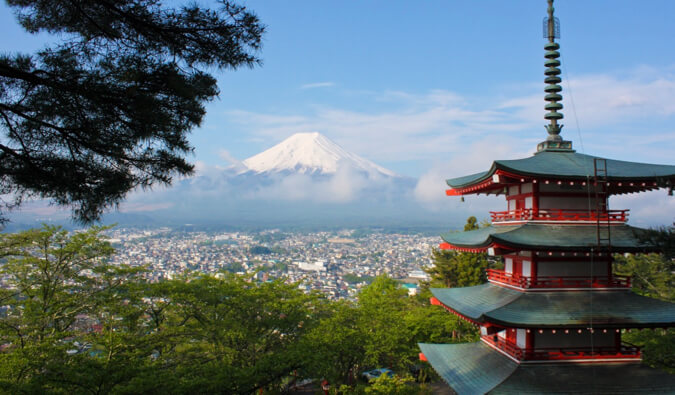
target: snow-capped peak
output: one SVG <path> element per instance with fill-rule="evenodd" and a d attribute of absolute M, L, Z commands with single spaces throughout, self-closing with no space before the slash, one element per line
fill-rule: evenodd
<path fill-rule="evenodd" d="M 310 133 L 297 133 L 289 137 L 280 143 L 266 150 L 243 161 L 244 165 L 249 169 L 258 173 L 275 173 L 289 171 L 305 174 L 333 174 L 337 172 L 339 167 L 346 166 L 358 171 L 363 171 L 371 175 L 382 175 L 396 177 L 395 173 L 355 154 L 349 152 L 318 132 Z"/>

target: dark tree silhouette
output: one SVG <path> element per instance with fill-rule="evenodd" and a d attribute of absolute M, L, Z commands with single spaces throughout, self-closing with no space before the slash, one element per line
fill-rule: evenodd
<path fill-rule="evenodd" d="M 34 54 L 0 54 L 0 192 L 4 197 L 0 204 L 0 217 L 5 220 L 7 212 L 28 197 L 47 198 L 56 204 L 71 207 L 74 219 L 84 222 L 97 220 L 105 209 L 117 205 L 131 189 L 157 184 L 171 184 L 173 177 L 192 174 L 194 168 L 184 157 L 193 150 L 187 139 L 188 132 L 200 125 L 205 113 L 204 104 L 218 94 L 216 79 L 206 71 L 256 65 L 264 27 L 255 15 L 242 7 L 224 0 L 218 10 L 201 8 L 195 4 L 176 9 L 163 5 L 161 0 L 7 0 L 22 26 L 30 33 L 46 32 L 59 36 L 59 42 Z"/>

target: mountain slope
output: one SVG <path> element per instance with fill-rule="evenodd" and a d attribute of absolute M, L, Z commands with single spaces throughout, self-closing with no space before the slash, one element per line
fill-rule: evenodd
<path fill-rule="evenodd" d="M 278 144 L 266 150 L 243 161 L 244 165 L 250 170 L 257 173 L 274 173 L 291 172 L 303 174 L 316 174 L 327 175 L 334 174 L 342 167 L 348 167 L 354 170 L 361 171 L 373 176 L 380 176 L 397 177 L 395 173 L 357 155 L 347 151 L 326 137 L 317 132 L 311 133 L 297 133 Z"/>

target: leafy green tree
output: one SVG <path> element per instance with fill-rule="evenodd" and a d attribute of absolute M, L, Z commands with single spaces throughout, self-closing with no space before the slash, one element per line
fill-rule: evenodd
<path fill-rule="evenodd" d="M 487 282 L 486 271 L 490 264 L 486 253 L 468 253 L 451 250 L 442 250 L 432 249 L 433 266 L 424 270 L 431 276 L 431 285 L 449 287 L 460 287 L 476 285 Z M 475 216 L 470 216 L 467 221 L 464 227 L 464 231 L 472 231 L 480 228 Z"/>
<path fill-rule="evenodd" d="M 102 0 L 90 2 L 58 0 L 7 0 L 7 4 L 14 9 L 20 24 L 30 33 L 48 32 L 62 40 L 34 54 L 0 54 L 0 130 L 3 136 L 0 146 L 0 193 L 13 196 L 13 200 L 2 204 L 0 214 L 21 203 L 23 198 L 35 196 L 50 199 L 57 204 L 72 207 L 74 218 L 86 222 L 98 219 L 105 208 L 118 204 L 131 189 L 156 184 L 170 184 L 174 176 L 190 175 L 194 167 L 183 158 L 193 150 L 186 138 L 187 134 L 201 123 L 205 113 L 204 104 L 218 95 L 217 81 L 207 71 L 257 65 L 263 28 L 257 17 L 245 8 L 223 0 L 219 10 L 203 8 L 194 3 L 180 8 L 167 7 L 161 0 Z"/>
<path fill-rule="evenodd" d="M 675 303 L 675 260 L 675 227 L 648 230 L 644 236 L 646 240 L 656 245 L 663 252 L 659 254 L 638 254 L 614 255 L 614 270 L 616 274 L 631 276 L 633 291 L 643 295 Z M 675 330 L 671 329 L 634 330 L 621 336 L 628 342 L 642 348 L 643 363 L 675 373 Z"/>
<path fill-rule="evenodd" d="M 675 301 L 675 273 L 675 262 L 662 254 L 630 254 L 626 255 L 614 255 L 614 270 L 616 274 L 631 276 L 633 290 L 640 294 L 664 300 Z"/>
<path fill-rule="evenodd" d="M 130 356 L 138 357 L 136 337 L 127 338 L 115 344 L 104 342 L 105 335 L 111 340 L 118 337 L 113 326 L 130 325 L 128 311 L 134 309 L 125 305 L 133 296 L 127 286 L 141 270 L 107 264 L 105 258 L 113 252 L 111 245 L 99 237 L 104 228 L 96 227 L 84 232 L 70 234 L 52 225 L 43 228 L 12 234 L 0 234 L 0 254 L 4 260 L 0 273 L 4 281 L 0 296 L 1 304 L 7 307 L 0 319 L 0 341 L 5 349 L 0 355 L 0 387 L 9 392 L 44 392 L 66 390 L 106 392 L 113 386 L 129 379 L 129 370 L 122 376 L 110 375 L 112 365 L 122 361 L 120 365 L 133 369 L 137 364 L 128 365 Z M 97 323 L 104 322 L 101 333 L 86 333 Z M 112 314 L 121 320 L 111 322 Z M 136 310 L 130 317 L 139 317 Z M 97 320 L 107 315 L 107 320 Z"/>
<path fill-rule="evenodd" d="M 401 369 L 407 366 L 406 362 L 409 356 L 410 347 L 409 336 L 404 318 L 405 313 L 409 305 L 409 301 L 406 290 L 401 288 L 400 283 L 385 275 L 377 276 L 369 286 L 362 289 L 358 296 L 359 310 L 359 324 L 363 329 L 366 335 L 364 342 L 364 362 L 366 366 L 380 367 L 384 366 L 396 369 Z"/>
<path fill-rule="evenodd" d="M 383 394 L 406 395 L 415 395 L 430 394 L 432 392 L 423 387 L 415 386 L 414 381 L 411 377 L 407 376 L 402 377 L 400 376 L 389 377 L 383 374 L 372 382 L 370 386 L 364 389 L 365 394 Z"/>
<path fill-rule="evenodd" d="M 308 377 L 318 377 L 327 379 L 333 389 L 339 390 L 341 384 L 348 386 L 339 393 L 356 393 L 361 391 L 358 386 L 354 387 L 355 375 L 361 371 L 379 367 L 387 367 L 396 371 L 400 374 L 406 375 L 411 367 L 420 365 L 418 342 L 445 343 L 476 340 L 476 332 L 473 326 L 442 310 L 430 305 L 428 297 L 424 300 L 408 297 L 406 290 L 402 288 L 400 283 L 385 275 L 381 275 L 361 291 L 356 304 L 345 302 L 331 303 L 318 324 L 309 336 L 312 350 L 312 370 L 307 372 Z M 433 374 L 429 368 L 424 372 Z"/>
<path fill-rule="evenodd" d="M 312 362 L 307 368 L 308 377 L 320 377 L 328 380 L 334 388 L 343 383 L 353 385 L 356 381 L 358 371 L 365 362 L 365 346 L 369 328 L 362 326 L 363 322 L 358 307 L 349 302 L 340 301 L 329 304 L 330 311 L 321 319 L 319 323 L 308 336 L 312 351 L 308 355 Z"/>
<path fill-rule="evenodd" d="M 475 216 L 471 216 L 467 218 L 467 222 L 464 226 L 464 231 L 468 231 L 475 230 L 479 229 L 479 225 Z"/>
<path fill-rule="evenodd" d="M 248 394 L 259 389 L 279 386 L 283 379 L 306 367 L 309 353 L 307 335 L 316 323 L 312 313 L 320 304 L 318 296 L 301 293 L 295 284 L 285 284 L 280 281 L 257 283 L 236 275 L 228 275 L 223 278 L 201 275 L 166 282 L 158 285 L 152 296 L 160 303 L 165 305 L 153 320 L 159 323 L 156 329 L 165 340 L 161 349 L 157 349 L 157 361 L 170 375 L 165 390 L 183 393 L 218 393 Z"/>
<path fill-rule="evenodd" d="M 446 287 L 462 287 L 476 285 L 486 282 L 486 270 L 489 266 L 489 262 L 485 253 L 467 253 L 450 250 L 442 250 L 432 249 L 433 265 L 425 270 L 431 277 L 431 285 L 436 285 Z"/>
<path fill-rule="evenodd" d="M 307 336 L 327 311 L 324 300 L 313 294 L 305 295 L 296 285 L 279 281 L 260 283 L 236 275 L 226 275 L 221 278 L 204 275 L 190 275 L 177 280 L 148 284 L 138 277 L 142 269 L 108 264 L 107 259 L 114 249 L 99 235 L 103 228 L 70 234 L 56 227 L 45 226 L 41 229 L 0 236 L 1 275 L 4 283 L 0 293 L 0 305 L 4 306 L 0 318 L 0 391 L 11 393 L 177 393 L 218 392 L 247 394 L 262 388 L 279 388 L 283 380 L 297 372 L 308 372 L 312 345 Z"/>
<path fill-rule="evenodd" d="M 450 343 L 469 342 L 478 340 L 477 331 L 473 325 L 446 311 L 436 306 L 431 306 L 427 298 L 424 304 L 415 303 L 407 310 L 404 318 L 406 322 L 412 348 L 415 358 L 419 352 L 417 344 L 421 342 L 432 343 Z"/>
<path fill-rule="evenodd" d="M 663 369 L 675 375 L 675 329 L 671 328 L 666 329 L 656 328 L 654 329 L 632 330 L 628 333 L 622 334 L 622 339 L 631 344 L 637 345 L 641 348 L 642 356 L 642 363 L 652 367 Z"/>

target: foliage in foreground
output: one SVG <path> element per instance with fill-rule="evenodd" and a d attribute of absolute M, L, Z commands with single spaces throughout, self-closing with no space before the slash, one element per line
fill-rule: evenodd
<path fill-rule="evenodd" d="M 369 393 L 386 393 L 392 384 L 401 394 L 420 389 L 408 384 L 408 369 L 419 364 L 417 343 L 422 341 L 445 342 L 475 340 L 475 329 L 425 301 L 408 297 L 399 283 L 385 276 L 378 277 L 362 291 L 357 302 L 329 302 L 317 294 L 305 294 L 294 284 L 286 284 L 282 281 L 262 282 L 225 272 L 216 276 L 187 274 L 183 277 L 152 284 L 143 281 L 144 268 L 111 265 L 107 259 L 114 251 L 101 235 L 105 228 L 93 228 L 84 232 L 70 234 L 56 227 L 45 226 L 40 229 L 0 236 L 1 273 L 4 282 L 0 295 L 0 391 L 11 393 L 112 393 L 165 392 L 175 393 L 216 392 L 248 394 L 260 389 L 281 391 L 296 380 L 326 378 L 333 388 L 365 388 L 358 382 L 358 372 L 376 367 L 389 367 L 401 374 L 394 380 L 368 385 Z"/>

